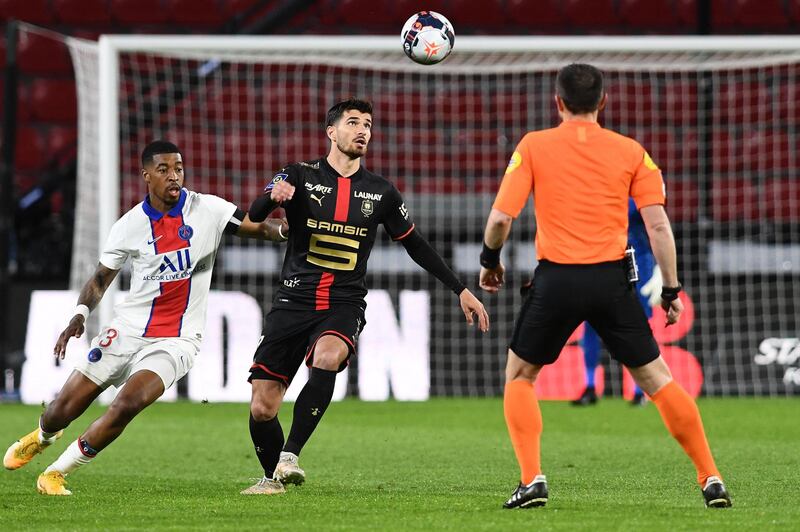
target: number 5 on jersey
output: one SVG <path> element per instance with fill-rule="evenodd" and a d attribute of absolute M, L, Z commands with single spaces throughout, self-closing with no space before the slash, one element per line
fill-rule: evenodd
<path fill-rule="evenodd" d="M 351 271 L 355 269 L 358 257 L 357 251 L 360 247 L 360 241 L 338 236 L 318 234 L 312 234 L 310 240 L 307 261 L 313 264 L 324 268 L 347 271 Z M 356 251 L 348 251 L 325 246 L 324 244 L 336 244 L 343 247 L 355 249 Z M 334 258 L 340 260 L 330 260 L 327 258 Z"/>

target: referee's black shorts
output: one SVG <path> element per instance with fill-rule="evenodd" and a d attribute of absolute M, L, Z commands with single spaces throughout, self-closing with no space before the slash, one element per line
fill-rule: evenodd
<path fill-rule="evenodd" d="M 542 260 L 536 269 L 532 287 L 525 299 L 515 325 L 510 347 L 519 357 L 533 364 L 543 365 L 555 362 L 569 337 L 583 321 L 588 321 L 597 332 L 608 348 L 612 357 L 627 367 L 640 367 L 659 357 L 659 349 L 634 288 L 627 281 L 622 261 L 585 265 L 564 265 Z"/>

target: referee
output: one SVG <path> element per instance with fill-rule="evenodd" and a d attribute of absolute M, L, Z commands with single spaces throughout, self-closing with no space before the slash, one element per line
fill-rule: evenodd
<path fill-rule="evenodd" d="M 508 351 L 504 397 L 504 414 L 512 443 L 521 471 L 521 483 L 503 506 L 510 509 L 545 505 L 548 497 L 547 483 L 540 466 L 540 443 L 542 420 L 534 385 L 541 368 L 555 362 L 570 335 L 582 321 L 588 321 L 607 345 L 612 357 L 627 367 L 641 389 L 652 398 L 666 426 L 694 464 L 707 507 L 728 507 L 732 504 L 713 459 L 696 403 L 674 379 L 662 357 L 627 273 L 626 255 L 629 196 L 634 200 L 645 223 L 652 250 L 663 276 L 662 306 L 667 313 L 667 325 L 676 323 L 682 314 L 674 237 L 664 207 L 664 186 L 660 170 L 637 141 L 601 127 L 597 119 L 607 100 L 601 72 L 589 64 L 569 64 L 558 73 L 555 100 L 562 123 L 558 127 L 526 134 L 513 153 L 486 225 L 481 261 L 480 287 L 493 294 L 503 286 L 505 268 L 498 257 L 514 221 L 533 193 L 537 223 L 536 248 L 539 265 L 517 318 Z"/>

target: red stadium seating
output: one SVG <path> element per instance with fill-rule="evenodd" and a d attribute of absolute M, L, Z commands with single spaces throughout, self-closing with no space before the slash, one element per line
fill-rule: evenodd
<path fill-rule="evenodd" d="M 711 212 L 713 220 L 719 222 L 744 221 L 753 221 L 759 219 L 761 213 L 760 196 L 758 188 L 750 180 L 739 178 L 714 178 L 712 182 L 711 197 Z"/>
<path fill-rule="evenodd" d="M 17 100 L 16 117 L 17 123 L 23 122 L 27 122 L 30 116 L 30 96 L 29 91 L 24 83 L 18 83 L 17 94 Z M 5 81 L 3 76 L 0 76 L 0 117 L 4 112 L 4 93 L 5 87 L 4 83 Z"/>
<path fill-rule="evenodd" d="M 682 27 L 684 32 L 691 32 L 697 27 L 697 17 L 698 13 L 697 0 L 674 0 L 676 14 L 679 23 Z M 675 31 L 681 31 L 680 29 Z"/>
<path fill-rule="evenodd" d="M 201 168 L 208 169 L 219 169 L 223 159 L 220 155 L 223 151 L 231 154 L 226 160 L 233 161 L 238 157 L 238 153 L 227 152 L 229 145 L 220 140 L 220 136 L 213 133 L 199 133 L 194 130 L 186 130 L 175 128 L 167 131 L 164 137 L 175 144 L 181 149 L 187 168 L 187 176 L 191 176 L 194 172 L 198 172 Z M 140 165 L 137 158 L 136 166 Z"/>
<path fill-rule="evenodd" d="M 679 30 L 680 26 L 674 4 L 673 0 L 620 0 L 619 5 L 619 12 L 620 20 L 628 26 L 643 30 Z"/>
<path fill-rule="evenodd" d="M 68 127 L 62 126 L 53 126 L 48 129 L 46 136 L 46 146 L 47 152 L 52 157 L 57 157 L 63 162 L 69 162 L 64 158 L 72 155 L 73 159 L 76 154 L 78 137 L 77 132 L 77 128 L 73 126 Z"/>
<path fill-rule="evenodd" d="M 37 129 L 27 126 L 22 126 L 17 129 L 16 135 L 15 158 L 15 166 L 17 171 L 25 173 L 28 172 L 34 172 L 44 167 L 48 161 L 48 156 L 45 150 L 44 139 Z"/>
<path fill-rule="evenodd" d="M 731 135 L 724 124 L 720 129 L 714 131 L 712 137 L 712 149 L 714 156 L 712 162 L 713 167 L 716 172 L 726 173 L 730 171 L 743 172 L 742 171 L 762 173 L 780 169 L 787 169 L 797 164 L 792 162 L 796 147 L 789 136 L 776 125 L 774 129 L 750 128 Z"/>
<path fill-rule="evenodd" d="M 261 89 L 262 98 L 261 103 L 264 113 L 268 120 L 275 125 L 286 125 L 290 122 L 320 123 L 326 110 L 328 102 L 321 101 L 316 97 L 312 97 L 312 91 L 308 84 L 296 83 L 291 83 L 265 87 Z"/>
<path fill-rule="evenodd" d="M 221 5 L 227 19 L 242 14 L 256 4 L 257 4 L 263 0 L 222 0 Z"/>
<path fill-rule="evenodd" d="M 169 15 L 169 11 L 160 0 L 115 0 L 111 2 L 111 11 L 112 17 L 118 24 L 129 26 L 163 24 L 167 22 Z"/>
<path fill-rule="evenodd" d="M 686 179 L 675 179 L 668 176 L 664 178 L 667 194 L 666 207 L 669 217 L 672 222 L 696 222 L 698 217 L 699 199 L 698 187 L 696 182 Z"/>
<path fill-rule="evenodd" d="M 615 80 L 609 82 L 607 88 L 608 98 L 606 107 L 602 112 L 602 119 L 612 124 L 625 123 L 651 123 L 653 119 L 654 99 L 652 87 L 645 80 Z"/>
<path fill-rule="evenodd" d="M 77 102 L 75 82 L 70 79 L 53 80 L 44 78 L 35 80 L 30 88 L 31 110 L 31 117 L 35 120 L 45 121 L 68 122 L 75 123 L 77 119 Z"/>
<path fill-rule="evenodd" d="M 552 33 L 560 30 L 566 26 L 566 17 L 562 9 L 558 0 L 540 0 L 535 3 L 534 7 L 529 0 L 507 0 L 507 9 L 509 17 L 509 24 L 512 28 L 516 28 L 520 26 L 525 27 L 541 28 Z"/>
<path fill-rule="evenodd" d="M 456 35 L 458 35 L 458 24 L 457 17 L 451 19 L 450 14 L 457 14 L 450 11 L 448 0 L 431 0 L 423 2 L 416 0 L 398 0 L 388 3 L 388 5 L 393 5 L 393 13 L 400 26 L 412 15 L 422 10 L 428 10 L 437 12 L 446 16 L 455 27 Z"/>
<path fill-rule="evenodd" d="M 699 102 L 698 97 L 697 84 L 693 81 L 672 81 L 665 84 L 657 105 L 657 112 L 660 118 L 663 123 L 672 124 L 692 125 L 696 123 Z"/>
<path fill-rule="evenodd" d="M 380 33 L 390 31 L 399 34 L 402 21 L 394 17 L 390 9 L 385 5 L 373 0 L 326 0 L 321 8 L 326 20 L 330 20 L 334 24 L 341 24 L 354 28 L 363 27 L 367 24 L 373 33 Z"/>
<path fill-rule="evenodd" d="M 731 0 L 732 15 L 738 27 L 764 31 L 785 31 L 790 25 L 790 19 L 783 0 Z"/>
<path fill-rule="evenodd" d="M 713 32 L 729 33 L 737 30 L 737 23 L 734 17 L 733 3 L 737 0 L 711 0 L 711 24 Z"/>
<path fill-rule="evenodd" d="M 0 14 L 1 20 L 8 20 L 13 18 L 19 20 L 35 24 L 44 25 L 49 25 L 53 23 L 53 15 L 46 0 L 0 0 Z"/>
<path fill-rule="evenodd" d="M 53 74 L 72 75 L 71 62 L 67 47 L 64 43 L 53 39 L 28 32 L 21 32 L 19 37 L 18 50 L 18 58 L 20 69 L 23 73 L 38 75 L 43 74 L 49 75 Z"/>
<path fill-rule="evenodd" d="M 780 222 L 791 222 L 795 223 L 800 222 L 800 182 L 796 179 L 775 179 L 766 181 L 763 192 L 763 197 L 765 205 L 765 214 L 767 218 Z"/>
<path fill-rule="evenodd" d="M 112 20 L 109 8 L 109 2 L 106 0 L 52 0 L 53 12 L 60 23 L 69 25 L 82 26 L 109 26 Z"/>
<path fill-rule="evenodd" d="M 469 28 L 478 33 L 497 34 L 495 33 L 507 31 L 508 23 L 500 1 L 488 2 L 484 0 L 450 0 L 448 10 L 442 12 L 456 28 L 463 27 Z"/>
<path fill-rule="evenodd" d="M 205 29 L 222 27 L 226 20 L 222 10 L 219 4 L 216 0 L 167 0 L 170 21 L 182 26 L 193 27 L 199 29 Z"/>
<path fill-rule="evenodd" d="M 595 33 L 601 33 L 605 30 L 614 29 L 620 27 L 620 22 L 617 16 L 613 0 L 564 0 L 562 4 L 564 11 L 569 23 L 575 27 Z"/>
<path fill-rule="evenodd" d="M 743 123 L 768 122 L 776 118 L 773 114 L 773 99 L 769 86 L 761 83 L 729 83 L 714 87 L 713 112 L 714 119 L 723 124 L 732 122 L 737 123 Z"/>

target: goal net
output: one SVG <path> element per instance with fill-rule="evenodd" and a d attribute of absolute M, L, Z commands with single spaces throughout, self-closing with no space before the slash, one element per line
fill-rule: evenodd
<path fill-rule="evenodd" d="M 220 195 L 245 209 L 273 175 L 288 163 L 324 157 L 330 147 L 323 129 L 324 112 L 335 102 L 353 95 L 373 101 L 375 128 L 365 166 L 396 183 L 418 228 L 486 305 L 492 320 L 491 332 L 483 335 L 466 327 L 454 294 L 416 266 L 385 234 L 375 245 L 367 279 L 375 309 L 364 333 L 369 349 L 384 350 L 383 366 L 357 355 L 350 368 L 349 389 L 355 395 L 381 371 L 403 366 L 413 344 L 424 351 L 422 367 L 411 379 L 428 380 L 430 396 L 488 396 L 502 393 L 506 347 L 521 300 L 518 289 L 531 276 L 536 263 L 532 242 L 536 227 L 531 205 L 516 222 L 504 254 L 508 281 L 497 296 L 480 295 L 476 284 L 482 229 L 511 152 L 526 131 L 556 126 L 559 121 L 553 101 L 555 73 L 569 62 L 588 62 L 604 70 L 609 100 L 600 123 L 642 142 L 665 175 L 668 211 L 676 236 L 688 312 L 679 325 L 665 329 L 662 311 L 656 310 L 652 327 L 674 374 L 692 392 L 712 395 L 797 394 L 800 389 L 800 345 L 796 303 L 800 300 L 800 163 L 796 149 L 800 136 L 800 39 L 788 38 L 459 38 L 455 51 L 443 64 L 427 68 L 409 62 L 396 38 L 263 37 L 257 38 L 128 36 L 102 38 L 100 43 L 70 40 L 80 97 L 80 151 L 72 282 L 77 289 L 95 267 L 100 243 L 117 216 L 143 199 L 147 190 L 140 175 L 139 153 L 145 144 L 160 137 L 175 142 L 184 151 L 189 189 Z M 283 247 L 226 237 L 220 249 L 213 289 L 249 293 L 266 311 L 279 280 Z M 578 396 L 583 386 L 583 366 L 577 331 L 556 365 L 542 373 L 539 389 L 541 396 L 566 399 Z M 630 393 L 631 380 L 605 353 L 598 383 L 612 394 Z M 404 377 L 399 370 L 388 382 L 397 397 Z"/>

